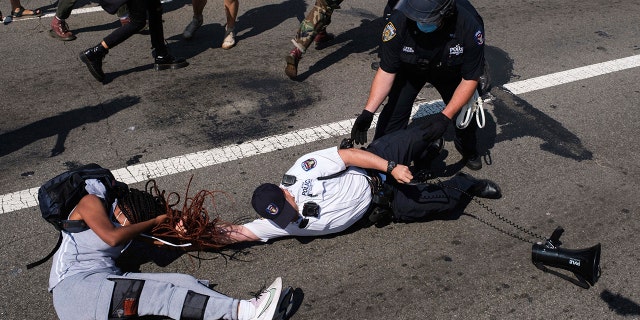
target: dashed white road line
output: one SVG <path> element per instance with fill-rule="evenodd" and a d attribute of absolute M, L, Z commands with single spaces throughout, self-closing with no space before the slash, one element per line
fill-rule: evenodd
<path fill-rule="evenodd" d="M 141 182 L 151 179 L 223 163 L 318 141 L 330 138 L 343 136 L 349 134 L 355 118 L 336 122 L 245 142 L 174 157 L 152 162 L 138 164 L 118 169 L 113 171 L 114 176 L 119 180 L 128 184 Z M 515 94 L 519 94 L 547 88 L 640 66 L 640 54 L 629 57 L 596 64 L 525 80 L 507 84 L 503 86 Z M 37 187 L 0 196 L 0 214 L 7 213 L 31 207 L 38 205 L 37 194 Z M 414 105 L 413 110 L 413 118 L 419 118 L 440 111 L 444 107 L 441 99 Z M 375 127 L 376 116 L 371 127 Z"/>

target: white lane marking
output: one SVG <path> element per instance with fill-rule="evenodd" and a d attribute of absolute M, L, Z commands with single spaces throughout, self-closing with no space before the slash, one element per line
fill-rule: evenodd
<path fill-rule="evenodd" d="M 88 13 L 99 12 L 104 12 L 106 13 L 101 6 L 92 6 L 94 7 L 80 8 L 74 9 L 72 10 L 71 15 L 75 15 Z M 30 20 L 42 18 L 53 17 L 57 13 L 53 12 L 51 13 L 46 13 L 39 17 L 29 16 L 12 19 L 12 23 L 14 22 Z M 173 1 L 171 0 L 161 0 L 161 3 L 167 3 Z"/>
<path fill-rule="evenodd" d="M 334 137 L 342 136 L 349 133 L 355 119 L 341 121 L 242 143 L 193 153 L 152 162 L 139 164 L 119 169 L 113 171 L 114 176 L 121 181 L 130 184 L 164 176 L 210 166 L 313 142 Z M 625 58 L 578 68 L 503 85 L 514 94 L 520 94 L 541 89 L 640 66 L 640 55 L 636 55 Z M 16 211 L 38 205 L 37 196 L 37 187 L 0 196 L 0 214 Z M 416 104 L 413 108 L 413 118 L 418 118 L 438 111 L 443 108 L 442 100 Z M 373 128 L 377 120 L 377 114 L 371 127 Z"/>
<path fill-rule="evenodd" d="M 628 57 L 619 59 L 577 68 L 538 77 L 512 83 L 509 83 L 503 86 L 515 95 L 556 86 L 593 77 L 640 66 L 640 54 Z"/>
<path fill-rule="evenodd" d="M 88 13 L 104 11 L 101 6 L 94 6 L 96 7 L 83 8 L 73 9 L 71 13 L 71 15 L 83 14 Z M 39 17 L 22 17 L 15 19 L 13 19 L 12 23 L 18 22 L 19 21 L 23 21 L 37 19 L 51 17 L 55 16 L 55 12 L 51 13 L 43 14 L 43 15 Z"/>

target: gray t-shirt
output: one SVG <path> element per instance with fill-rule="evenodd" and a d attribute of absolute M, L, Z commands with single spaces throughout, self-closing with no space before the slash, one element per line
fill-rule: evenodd
<path fill-rule="evenodd" d="M 115 264 L 115 260 L 122 252 L 126 245 L 111 247 L 101 239 L 97 235 L 93 230 L 89 229 L 84 231 L 76 233 L 71 233 L 63 231 L 63 237 L 61 245 L 53 257 L 53 261 L 49 279 L 49 291 L 51 292 L 55 286 L 65 278 L 76 274 L 89 272 L 121 274 L 120 270 Z M 92 194 L 104 199 L 106 190 L 100 181 L 93 179 L 86 180 L 86 189 L 89 194 Z M 109 212 L 110 217 L 113 216 L 116 203 L 114 201 L 112 208 Z M 119 227 L 119 224 L 115 223 L 113 224 Z"/>

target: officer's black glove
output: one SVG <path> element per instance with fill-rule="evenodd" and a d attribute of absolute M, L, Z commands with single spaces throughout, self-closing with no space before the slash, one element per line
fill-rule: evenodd
<path fill-rule="evenodd" d="M 442 137 L 445 132 L 451 121 L 447 116 L 440 112 L 441 113 L 434 114 L 427 117 L 425 121 L 421 126 L 422 131 L 423 129 L 423 139 L 426 141 L 433 141 Z"/>
<path fill-rule="evenodd" d="M 363 110 L 361 114 L 357 118 L 354 123 L 351 133 L 351 139 L 357 144 L 365 144 L 367 141 L 367 132 L 373 120 L 374 113 L 366 110 Z"/>

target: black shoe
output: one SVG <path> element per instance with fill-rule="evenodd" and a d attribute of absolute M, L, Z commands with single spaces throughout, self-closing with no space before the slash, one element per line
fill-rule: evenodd
<path fill-rule="evenodd" d="M 455 138 L 454 143 L 455 148 L 463 157 L 462 161 L 465 161 L 465 166 L 471 170 L 476 171 L 482 169 L 482 162 L 481 158 L 476 151 L 466 152 L 463 149 L 459 140 Z"/>
<path fill-rule="evenodd" d="M 470 157 L 464 158 L 464 162 L 465 160 L 466 162 L 465 166 L 471 170 L 472 170 L 476 171 L 481 169 L 482 167 L 482 161 L 479 155 L 478 156 L 477 154 Z"/>
<path fill-rule="evenodd" d="M 98 81 L 103 82 L 105 75 L 102 69 L 102 61 L 105 56 L 108 52 L 108 49 L 106 49 L 100 44 L 96 46 L 86 50 L 80 53 L 79 57 L 83 63 L 85 63 L 88 68 L 90 72 Z"/>
<path fill-rule="evenodd" d="M 185 67 L 189 64 L 184 58 L 174 57 L 168 54 L 162 56 L 158 55 L 155 59 L 154 69 L 157 71 L 161 70 L 170 69 L 177 69 Z"/>
<path fill-rule="evenodd" d="M 502 196 L 500 187 L 494 182 L 490 180 L 482 179 L 477 179 L 468 174 L 460 172 L 458 176 L 462 177 L 473 183 L 467 190 L 470 195 L 481 198 L 494 199 L 500 199 Z"/>

